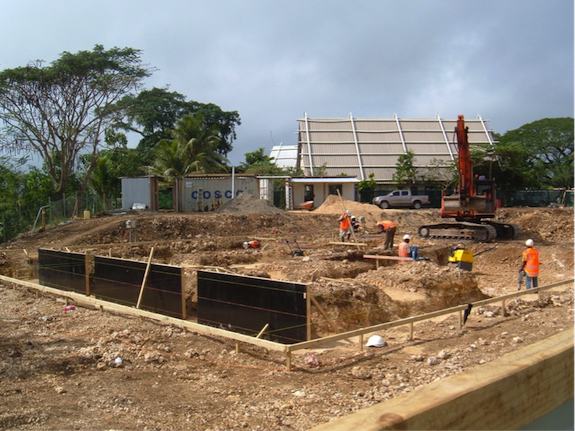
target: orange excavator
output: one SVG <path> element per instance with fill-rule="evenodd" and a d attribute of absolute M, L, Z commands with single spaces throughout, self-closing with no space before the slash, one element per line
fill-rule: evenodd
<path fill-rule="evenodd" d="M 492 220 L 495 216 L 496 208 L 496 185 L 492 179 L 474 178 L 473 173 L 473 166 L 468 139 L 468 129 L 465 124 L 463 115 L 459 115 L 455 132 L 457 139 L 459 179 L 459 184 L 454 194 L 447 195 L 442 191 L 442 203 L 440 212 L 441 218 L 454 218 L 457 222 L 449 222 L 431 225 L 424 225 L 419 227 L 418 232 L 419 236 L 425 238 L 437 238 L 464 239 L 487 242 L 497 239 L 511 239 L 520 234 L 520 227 L 516 224 L 496 222 Z"/>

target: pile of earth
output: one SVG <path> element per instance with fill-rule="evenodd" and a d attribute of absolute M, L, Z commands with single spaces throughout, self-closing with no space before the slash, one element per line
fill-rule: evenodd
<path fill-rule="evenodd" d="M 268 213 L 272 212 L 275 213 L 284 211 L 279 208 L 275 207 L 272 202 L 265 199 L 260 199 L 247 192 L 239 193 L 234 199 L 229 200 L 217 209 L 215 212 L 219 214 L 224 213 L 229 213 L 236 214 L 240 213 L 244 214 L 249 213 Z"/>

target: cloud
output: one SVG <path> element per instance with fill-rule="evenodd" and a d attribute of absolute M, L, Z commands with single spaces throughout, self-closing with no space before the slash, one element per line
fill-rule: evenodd
<path fill-rule="evenodd" d="M 268 153 L 273 143 L 296 144 L 297 119 L 305 112 L 312 117 L 345 117 L 351 113 L 356 117 L 436 117 L 452 118 L 461 113 L 474 118 L 478 113 L 490 120 L 490 126 L 499 134 L 544 117 L 573 116 L 573 1 L 485 0 L 481 2 L 362 0 L 353 2 L 340 0 L 217 0 L 208 2 L 197 0 L 136 0 L 84 2 L 29 0 L 4 0 L 3 15 L 7 17 L 0 31 L 2 39 L 18 42 L 5 44 L 0 62 L 2 68 L 18 67 L 38 58 L 52 62 L 61 52 L 91 49 L 95 44 L 136 48 L 143 50 L 143 61 L 160 69 L 146 82 L 150 88 L 167 86 L 192 100 L 219 105 L 224 110 L 239 112 L 242 121 L 230 160 L 236 164 L 244 160 L 244 154 L 264 146 Z"/>

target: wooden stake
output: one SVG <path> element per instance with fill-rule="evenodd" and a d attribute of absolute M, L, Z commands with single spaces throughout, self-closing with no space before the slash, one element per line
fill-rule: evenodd
<path fill-rule="evenodd" d="M 261 330 L 256 337 L 256 338 L 260 338 L 264 332 L 268 329 L 269 325 L 267 322 Z"/>
<path fill-rule="evenodd" d="M 145 285 L 147 280 L 148 275 L 151 264 L 151 260 L 153 255 L 154 247 L 152 247 L 150 253 L 147 265 L 144 276 L 139 295 L 136 307 L 137 308 L 139 309 L 140 307 L 141 302 Z"/>
<path fill-rule="evenodd" d="M 335 325 L 331 320 L 327 314 L 320 305 L 313 295 L 309 295 L 313 303 L 318 309 L 323 316 L 331 327 L 333 331 L 337 333 L 338 331 Z"/>

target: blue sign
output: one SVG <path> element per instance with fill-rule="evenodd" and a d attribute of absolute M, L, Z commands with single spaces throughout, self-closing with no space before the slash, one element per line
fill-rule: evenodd
<path fill-rule="evenodd" d="M 231 190 L 225 190 L 222 194 L 222 190 L 216 190 L 213 194 L 214 199 L 221 199 L 223 196 L 227 199 L 232 199 L 233 194 Z M 210 200 L 212 197 L 212 192 L 208 190 L 204 190 L 202 193 L 202 198 L 205 200 Z M 198 198 L 198 191 L 192 191 L 191 195 L 192 199 L 197 200 Z M 243 190 L 237 190 L 235 195 L 237 196 L 241 193 L 243 193 Z"/>

